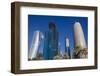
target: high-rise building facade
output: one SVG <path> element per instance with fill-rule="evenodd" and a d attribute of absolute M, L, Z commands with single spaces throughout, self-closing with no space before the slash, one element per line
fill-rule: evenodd
<path fill-rule="evenodd" d="M 69 44 L 69 39 L 67 37 L 65 40 L 65 50 L 66 58 L 69 59 L 71 58 L 71 52 Z"/>
<path fill-rule="evenodd" d="M 49 25 L 49 31 L 45 32 L 45 37 L 44 44 L 43 55 L 44 59 L 49 60 L 54 58 L 54 55 L 55 57 L 58 53 L 58 33 L 56 29 L 56 25 L 54 23 L 50 22 Z"/>
<path fill-rule="evenodd" d="M 86 58 L 87 56 L 87 50 L 86 43 L 83 31 L 80 23 L 79 22 L 75 22 L 74 26 L 74 30 L 75 44 L 75 54 L 76 58 Z"/>
<path fill-rule="evenodd" d="M 41 42 L 41 41 L 43 38 L 43 34 L 39 31 L 35 31 L 33 34 L 32 42 L 28 55 L 28 59 L 31 60 L 36 58 L 38 53 Z"/>

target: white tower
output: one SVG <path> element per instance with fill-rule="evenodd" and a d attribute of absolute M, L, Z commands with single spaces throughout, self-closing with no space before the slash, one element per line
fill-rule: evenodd
<path fill-rule="evenodd" d="M 75 52 L 79 59 L 80 58 L 86 58 L 87 56 L 87 50 L 86 43 L 83 31 L 80 23 L 79 22 L 75 22 L 74 26 L 74 30 L 75 42 Z"/>
<path fill-rule="evenodd" d="M 66 38 L 66 47 L 69 47 L 69 40 L 70 39 Z"/>
<path fill-rule="evenodd" d="M 31 60 L 35 58 L 36 58 L 39 48 L 41 40 L 43 39 L 43 35 L 40 31 L 36 31 L 33 33 L 33 37 L 31 46 L 29 52 L 28 58 Z"/>
<path fill-rule="evenodd" d="M 71 53 L 69 43 L 69 38 L 66 37 L 65 42 L 65 53 L 67 57 L 66 58 L 70 59 L 71 57 Z"/>
<path fill-rule="evenodd" d="M 79 22 L 75 22 L 74 26 L 74 30 L 75 40 L 75 47 L 80 46 L 81 50 L 82 49 L 86 48 L 86 43 L 83 31 L 80 23 Z"/>

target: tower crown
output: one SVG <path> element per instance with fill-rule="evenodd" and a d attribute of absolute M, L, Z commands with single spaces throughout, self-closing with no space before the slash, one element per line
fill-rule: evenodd
<path fill-rule="evenodd" d="M 52 22 L 50 22 L 49 25 L 49 29 L 54 30 L 52 29 L 56 29 L 56 25 Z"/>

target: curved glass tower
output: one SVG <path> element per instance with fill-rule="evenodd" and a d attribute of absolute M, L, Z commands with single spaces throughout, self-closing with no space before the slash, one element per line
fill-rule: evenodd
<path fill-rule="evenodd" d="M 33 34 L 32 44 L 31 45 L 28 56 L 29 60 L 31 60 L 37 57 L 37 54 L 39 50 L 41 40 L 43 39 L 43 34 L 39 31 L 35 31 Z"/>
<path fill-rule="evenodd" d="M 80 23 L 79 22 L 75 22 L 74 26 L 74 30 L 75 40 L 75 45 L 76 47 L 79 46 L 83 49 L 84 48 L 86 48 L 86 43 L 83 31 Z"/>
<path fill-rule="evenodd" d="M 74 30 L 75 44 L 75 49 L 76 57 L 81 58 L 86 58 L 87 56 L 87 50 L 86 43 L 83 31 L 80 23 L 79 22 L 75 22 L 74 26 Z"/>

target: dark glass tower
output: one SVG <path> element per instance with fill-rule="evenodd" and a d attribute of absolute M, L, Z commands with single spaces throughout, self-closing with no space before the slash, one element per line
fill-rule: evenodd
<path fill-rule="evenodd" d="M 49 31 L 45 32 L 45 39 L 44 44 L 43 55 L 44 59 L 49 60 L 53 59 L 55 55 L 56 56 L 58 53 L 58 33 L 56 29 L 56 25 L 54 23 L 50 22 L 49 25 Z"/>

